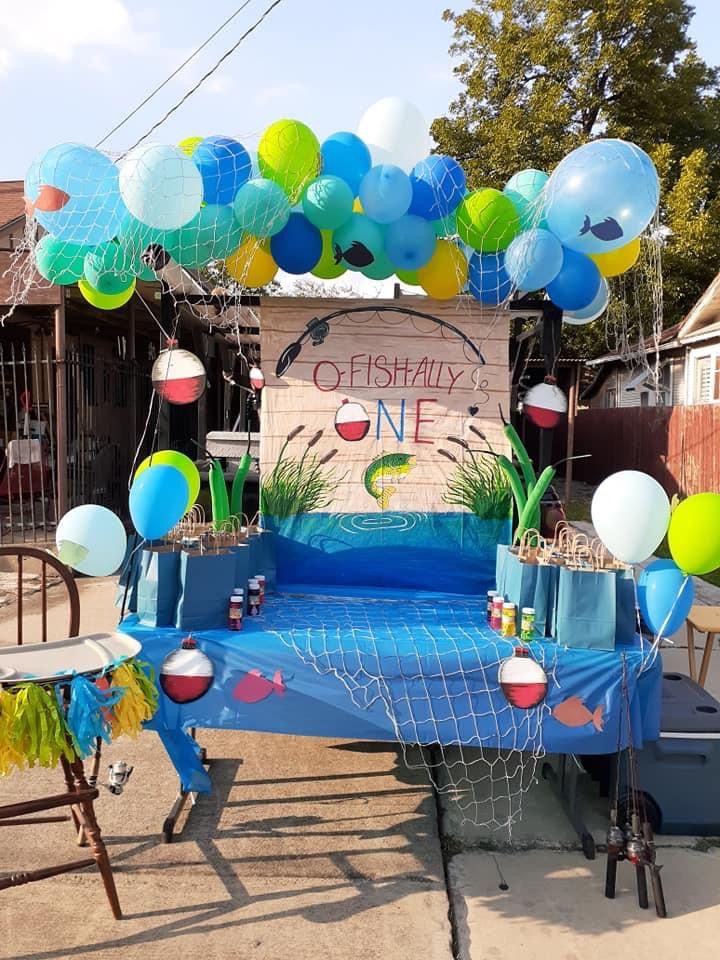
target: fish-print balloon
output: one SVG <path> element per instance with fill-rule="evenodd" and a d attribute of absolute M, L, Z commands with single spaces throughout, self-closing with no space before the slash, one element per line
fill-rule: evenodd
<path fill-rule="evenodd" d="M 659 200 L 659 179 L 652 160 L 639 146 L 617 139 L 599 139 L 586 144 L 573 151 L 557 165 L 544 189 L 544 214 L 548 227 L 566 247 L 586 254 L 607 252 L 626 245 L 646 228 L 654 216 Z"/>

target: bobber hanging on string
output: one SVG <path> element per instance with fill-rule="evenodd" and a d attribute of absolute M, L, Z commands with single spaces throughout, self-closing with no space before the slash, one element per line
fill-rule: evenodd
<path fill-rule="evenodd" d="M 204 392 L 206 385 L 206 370 L 196 355 L 177 346 L 177 340 L 168 339 L 167 348 L 161 351 L 154 363 L 151 374 L 153 387 L 160 397 L 172 404 L 181 405 L 192 403 L 198 400 Z"/>
<path fill-rule="evenodd" d="M 206 694 L 212 685 L 214 677 L 214 667 L 209 657 L 198 649 L 196 641 L 191 635 L 182 641 L 181 647 L 168 654 L 163 661 L 160 671 L 160 685 L 165 694 L 174 702 L 181 704 L 193 702 Z"/>
<path fill-rule="evenodd" d="M 258 366 L 255 365 L 250 368 L 249 375 L 250 384 L 256 394 L 260 394 L 265 385 L 265 378 L 263 372 Z"/>
<path fill-rule="evenodd" d="M 502 691 L 511 706 L 522 709 L 531 709 L 538 706 L 544 699 L 547 693 L 548 679 L 543 667 L 531 656 L 527 647 L 517 646 L 514 651 L 512 656 L 502 661 L 499 668 L 498 678 Z"/>
<path fill-rule="evenodd" d="M 523 401 L 523 411 L 533 424 L 544 429 L 551 429 L 557 426 L 568 407 L 567 398 L 563 391 L 558 388 L 554 377 L 548 376 L 543 382 L 530 388 L 525 395 Z"/>

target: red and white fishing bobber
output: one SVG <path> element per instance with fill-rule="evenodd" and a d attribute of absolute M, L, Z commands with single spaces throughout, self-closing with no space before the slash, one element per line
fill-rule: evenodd
<path fill-rule="evenodd" d="M 566 412 L 568 405 L 566 396 L 557 386 L 554 378 L 548 377 L 545 381 L 530 388 L 525 395 L 523 401 L 523 408 L 525 413 L 532 422 L 541 428 L 550 429 L 555 427 Z"/>
<path fill-rule="evenodd" d="M 197 643 L 191 635 L 182 641 L 181 647 L 173 651 L 165 657 L 160 670 L 160 684 L 165 694 L 176 703 L 190 703 L 202 697 L 212 686 L 214 675 L 214 668 L 211 660 L 197 648 Z"/>
<path fill-rule="evenodd" d="M 362 440 L 368 433 L 370 426 L 370 419 L 366 410 L 361 403 L 345 399 L 337 410 L 334 423 L 336 431 L 342 439 L 351 442 Z"/>
<path fill-rule="evenodd" d="M 206 382 L 206 371 L 198 357 L 186 350 L 178 348 L 176 340 L 168 340 L 167 348 L 160 352 L 153 365 L 151 377 L 153 386 L 157 393 L 169 403 L 179 405 L 189 404 L 199 399 L 205 390 Z"/>
<path fill-rule="evenodd" d="M 548 678 L 541 665 L 530 656 L 530 652 L 526 647 L 518 646 L 511 657 L 502 661 L 499 668 L 498 679 L 502 690 L 509 703 L 515 707 L 523 709 L 531 709 L 539 705 L 546 696 L 548 684 Z"/>
<path fill-rule="evenodd" d="M 261 369 L 257 366 L 251 366 L 249 373 L 249 379 L 252 387 L 256 393 L 260 393 L 265 385 L 265 378 Z"/>

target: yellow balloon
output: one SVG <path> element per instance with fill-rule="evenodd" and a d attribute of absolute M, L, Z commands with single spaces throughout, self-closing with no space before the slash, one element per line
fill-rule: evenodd
<path fill-rule="evenodd" d="M 623 247 L 605 253 L 589 254 L 590 259 L 594 261 L 602 275 L 607 278 L 621 275 L 633 267 L 639 258 L 641 246 L 640 238 L 637 237 Z"/>
<path fill-rule="evenodd" d="M 364 211 L 362 204 L 359 198 L 355 198 L 353 204 L 353 212 L 362 214 Z"/>
<path fill-rule="evenodd" d="M 202 142 L 204 138 L 199 136 L 194 136 L 192 137 L 188 137 L 184 139 L 178 144 L 178 148 L 187 156 L 191 156 L 198 145 Z"/>
<path fill-rule="evenodd" d="M 279 269 L 270 252 L 269 240 L 262 241 L 255 237 L 249 235 L 243 242 L 225 261 L 226 268 L 231 276 L 247 288 L 259 288 L 270 282 L 275 276 Z"/>
<path fill-rule="evenodd" d="M 438 299 L 449 299 L 458 295 L 467 282 L 468 264 L 464 254 L 453 241 L 441 239 L 436 242 L 435 250 L 431 259 L 428 263 L 417 271 L 417 276 L 420 284 L 428 296 Z"/>
<path fill-rule="evenodd" d="M 80 292 L 86 301 L 96 308 L 104 310 L 114 310 L 126 304 L 131 298 L 135 290 L 136 284 L 136 278 L 133 278 L 132 282 L 125 290 L 115 294 L 109 294 L 101 293 L 93 287 L 84 279 L 78 280 L 78 287 Z"/>
<path fill-rule="evenodd" d="M 334 250 L 332 240 L 333 231 L 321 231 L 322 241 L 322 251 L 320 259 L 311 272 L 314 276 L 322 279 L 329 280 L 335 279 L 346 272 L 346 267 L 340 262 L 339 264 L 335 262 Z"/>

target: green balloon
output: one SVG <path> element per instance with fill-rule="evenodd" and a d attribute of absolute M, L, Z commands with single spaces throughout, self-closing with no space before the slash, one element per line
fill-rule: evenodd
<path fill-rule="evenodd" d="M 311 272 L 311 274 L 321 279 L 329 280 L 336 279 L 346 272 L 346 268 L 342 263 L 336 263 L 335 258 L 332 240 L 332 231 L 321 231 L 322 241 L 322 251 L 320 259 Z"/>
<path fill-rule="evenodd" d="M 192 268 L 202 267 L 212 260 L 225 258 L 240 245 L 242 238 L 242 229 L 235 219 L 230 206 L 207 205 L 202 207 L 191 221 L 174 232 L 168 239 L 169 245 L 166 251 L 181 265 Z"/>
<path fill-rule="evenodd" d="M 272 124 L 264 133 L 258 146 L 258 162 L 260 171 L 263 176 L 276 182 L 282 187 L 294 204 L 300 198 L 306 186 L 319 175 L 321 165 L 319 141 L 310 128 L 298 120 L 284 119 Z"/>
<path fill-rule="evenodd" d="M 84 263 L 84 274 L 85 278 L 92 288 L 99 293 L 109 295 L 119 294 L 126 290 L 132 282 L 135 276 L 130 269 L 130 264 L 126 253 L 119 244 L 113 241 L 100 244 L 96 249 L 85 256 Z"/>
<path fill-rule="evenodd" d="M 35 248 L 35 259 L 36 267 L 41 276 L 50 282 L 59 285 L 67 285 L 75 283 L 83 276 L 85 256 L 92 251 L 93 247 L 69 243 L 48 234 L 41 238 Z"/>
<path fill-rule="evenodd" d="M 720 567 L 720 494 L 710 493 L 703 493 L 691 496 L 680 502 L 672 513 L 668 530 L 668 543 L 671 555 L 676 564 L 685 574 L 700 576 L 711 572 Z"/>
<path fill-rule="evenodd" d="M 396 270 L 396 277 L 404 284 L 412 286 L 420 286 L 420 281 L 416 270 Z"/>
<path fill-rule="evenodd" d="M 462 201 L 457 211 L 457 228 L 460 239 L 477 251 L 485 253 L 496 253 L 507 248 L 510 243 L 520 231 L 520 221 L 517 210 L 511 200 L 500 191 L 490 188 L 485 188 L 470 194 Z"/>

